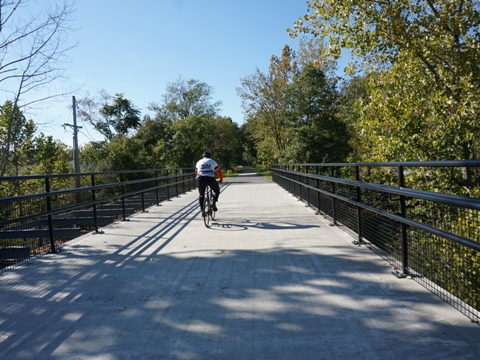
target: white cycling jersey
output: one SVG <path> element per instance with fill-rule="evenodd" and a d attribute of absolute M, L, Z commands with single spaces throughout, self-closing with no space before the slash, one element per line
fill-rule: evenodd
<path fill-rule="evenodd" d="M 215 176 L 215 172 L 219 167 L 219 165 L 213 159 L 207 158 L 203 157 L 205 158 L 203 158 L 197 162 L 196 167 L 197 173 L 197 177 L 201 176 L 208 177 L 213 177 Z"/>

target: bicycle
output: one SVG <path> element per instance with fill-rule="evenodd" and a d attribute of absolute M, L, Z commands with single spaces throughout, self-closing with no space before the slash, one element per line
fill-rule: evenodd
<path fill-rule="evenodd" d="M 208 185 L 205 190 L 204 203 L 204 207 L 203 207 L 205 215 L 203 218 L 204 218 L 204 223 L 207 228 L 211 227 L 210 226 L 210 222 L 214 220 L 215 220 L 215 216 L 216 212 L 212 208 L 214 196 L 213 191 Z"/>

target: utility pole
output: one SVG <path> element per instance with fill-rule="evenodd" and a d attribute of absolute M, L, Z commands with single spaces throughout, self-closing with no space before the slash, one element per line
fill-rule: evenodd
<path fill-rule="evenodd" d="M 73 159 L 74 171 L 75 175 L 80 173 L 80 168 L 78 158 L 78 129 L 81 129 L 82 127 L 77 126 L 76 111 L 76 101 L 75 96 L 72 96 L 73 119 L 73 126 L 70 124 L 64 124 L 64 126 L 69 126 L 73 128 Z M 77 188 L 81 186 L 80 183 L 80 177 L 76 175 L 75 180 L 75 184 Z"/>

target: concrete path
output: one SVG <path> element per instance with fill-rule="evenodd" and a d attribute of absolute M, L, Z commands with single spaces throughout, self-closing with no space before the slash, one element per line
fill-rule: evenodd
<path fill-rule="evenodd" d="M 390 266 L 366 248 L 353 245 L 351 237 L 322 218 L 275 184 L 251 174 L 228 179 L 220 198 L 218 219 L 210 229 L 205 228 L 198 208 L 196 190 L 131 217 L 129 221 L 115 223 L 103 229 L 103 234 L 88 234 L 66 246 L 61 253 L 48 255 L 0 275 L 0 359 L 102 359 L 106 360 L 135 359 L 465 359 L 480 359 L 480 327 L 413 281 L 394 277 Z"/>

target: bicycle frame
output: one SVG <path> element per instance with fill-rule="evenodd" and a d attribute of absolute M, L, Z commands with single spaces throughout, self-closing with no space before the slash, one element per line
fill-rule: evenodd
<path fill-rule="evenodd" d="M 205 214 L 204 219 L 204 223 L 207 228 L 209 228 L 212 220 L 215 220 L 215 211 L 212 209 L 213 201 L 214 196 L 213 191 L 208 185 L 205 190 L 204 201 L 204 209 L 203 207 Z"/>

